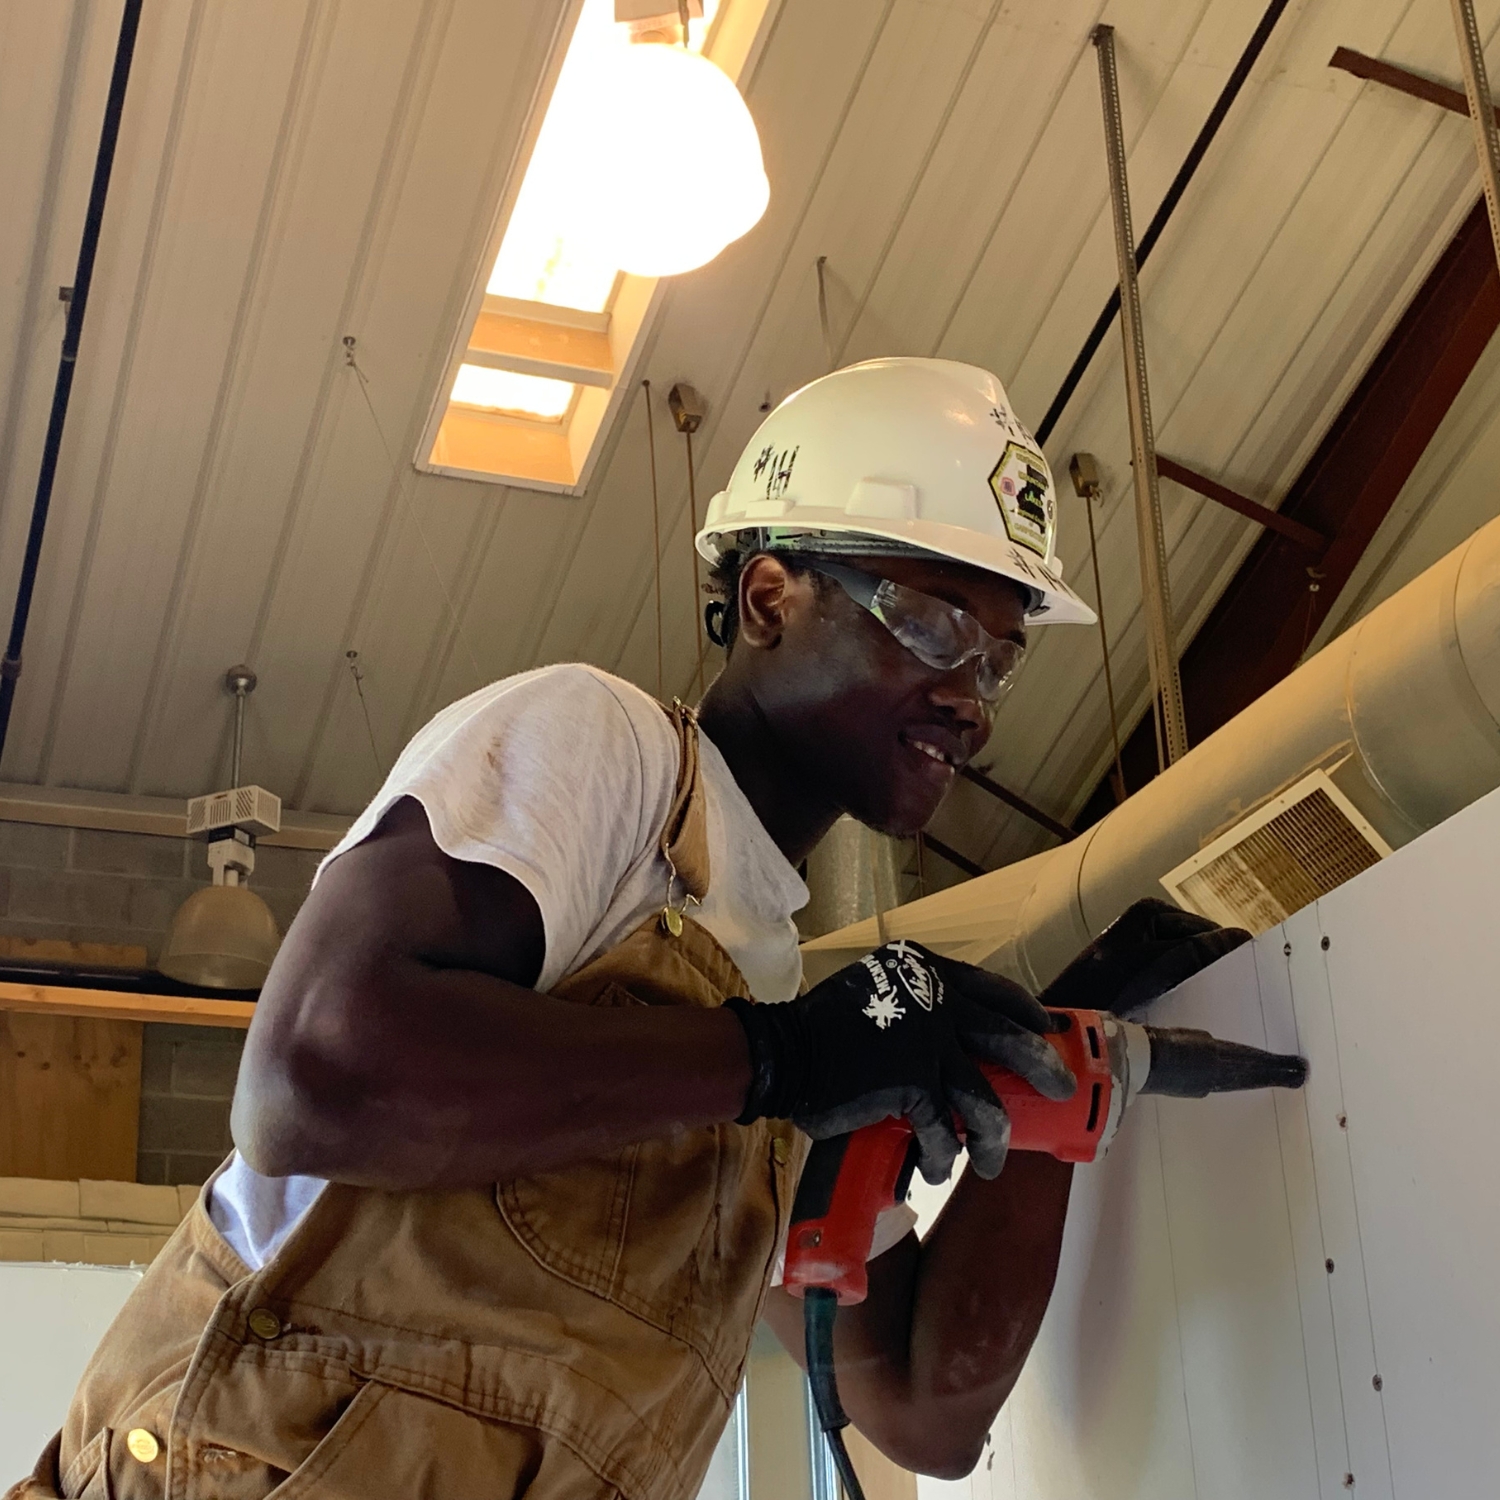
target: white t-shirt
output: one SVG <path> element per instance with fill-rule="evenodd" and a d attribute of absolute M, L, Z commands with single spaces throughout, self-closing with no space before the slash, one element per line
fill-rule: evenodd
<path fill-rule="evenodd" d="M 410 741 L 378 794 L 323 865 L 367 838 L 396 800 L 409 795 L 423 804 L 437 845 L 453 858 L 496 866 L 518 879 L 534 897 L 542 915 L 547 946 L 536 988 L 544 992 L 625 937 L 664 903 L 670 872 L 656 845 L 676 787 L 679 753 L 676 729 L 654 700 L 632 685 L 588 666 L 568 665 L 540 669 L 492 684 L 442 711 Z M 758 1002 L 785 1002 L 800 988 L 801 962 L 793 913 L 808 901 L 807 888 L 768 834 L 711 740 L 700 734 L 700 760 L 707 804 L 711 889 L 692 914 L 731 955 Z M 208 1208 L 213 1223 L 252 1270 L 266 1263 L 325 1184 L 312 1177 L 267 1178 L 252 1171 L 236 1153 L 211 1185 Z"/>

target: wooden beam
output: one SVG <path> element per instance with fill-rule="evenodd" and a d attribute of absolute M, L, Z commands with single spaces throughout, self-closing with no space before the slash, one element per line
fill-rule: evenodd
<path fill-rule="evenodd" d="M 97 792 L 68 788 L 42 787 L 0 782 L 0 821 L 140 833 L 183 839 L 187 838 L 185 800 Z M 285 847 L 327 851 L 333 849 L 347 832 L 352 819 L 283 808 L 281 832 L 256 839 L 259 847 Z"/>
<path fill-rule="evenodd" d="M 613 354 L 608 334 L 489 312 L 479 313 L 465 356 L 468 363 L 522 374 L 611 388 L 614 382 Z"/>
<path fill-rule="evenodd" d="M 1191 490 L 1287 538 L 1317 556 L 1327 549 L 1328 540 L 1324 535 L 1277 511 L 1262 505 L 1177 461 L 1158 453 L 1156 460 L 1159 475 Z"/>
<path fill-rule="evenodd" d="M 1263 533 L 1180 659 L 1190 740 L 1198 744 L 1296 667 L 1500 323 L 1500 277 L 1482 198 L 1443 253 L 1290 490 L 1279 512 L 1329 538 L 1313 578 L 1306 550 L 1278 532 Z M 1157 773 L 1154 738 L 1149 714 L 1130 737 L 1123 755 L 1128 784 L 1138 788 Z M 1095 790 L 1075 826 L 1086 829 L 1116 805 L 1106 777 Z"/>
<path fill-rule="evenodd" d="M 205 998 L 198 996 L 171 996 L 59 986 L 0 982 L 0 1011 L 103 1019 L 176 1023 L 247 1029 L 255 1008 L 253 1001 Z"/>
<path fill-rule="evenodd" d="M 1448 86 L 1411 71 L 1343 46 L 1337 48 L 1328 65 L 1365 80 L 1374 82 L 1467 118 L 1469 113 L 1466 95 L 1462 89 Z M 1500 124 L 1500 106 L 1494 110 Z"/>

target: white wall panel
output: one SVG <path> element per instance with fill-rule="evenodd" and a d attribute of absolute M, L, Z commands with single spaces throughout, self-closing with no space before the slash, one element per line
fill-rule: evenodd
<path fill-rule="evenodd" d="M 4 1324 L 4 1359 L 0 1361 L 0 1483 L 8 1484 L 31 1471 L 39 1454 L 61 1425 L 78 1380 L 97 1343 L 142 1275 L 127 1268 L 42 1264 L 0 1263 L 0 1318 Z"/>
<path fill-rule="evenodd" d="M 1500 793 L 1494 793 L 1160 1001 L 1152 1020 L 1200 1026 L 1237 1041 L 1305 1051 L 1313 1068 L 1305 1091 L 1138 1102 L 1105 1163 L 1078 1171 L 1057 1290 L 1034 1353 L 967 1488 L 971 1500 L 1325 1500 L 1349 1494 L 1386 1500 L 1463 1500 L 1495 1493 L 1500 1463 L 1500 1296 L 1493 1270 L 1500 1239 L 1500 1180 L 1493 1153 L 1494 977 L 1500 969 Z M 922 1481 L 923 1500 L 964 1493 Z"/>

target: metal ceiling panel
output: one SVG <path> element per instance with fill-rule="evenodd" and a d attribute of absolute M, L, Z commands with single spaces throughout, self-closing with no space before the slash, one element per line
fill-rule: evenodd
<path fill-rule="evenodd" d="M 248 721 L 247 765 L 296 807 L 350 813 L 366 799 L 403 741 L 436 707 L 492 677 L 549 661 L 584 658 L 656 687 L 653 530 L 643 398 L 628 400 L 586 495 L 576 499 L 417 474 L 410 462 L 452 336 L 569 16 L 563 0 L 198 0 L 146 12 L 4 776 L 8 779 L 180 796 L 226 774 L 225 666 L 247 657 L 261 676 Z M 690 691 L 697 648 L 684 455 L 664 406 L 672 382 L 690 380 L 710 403 L 697 444 L 700 513 L 770 402 L 827 368 L 816 298 L 815 259 L 826 255 L 835 360 L 905 352 L 970 359 L 999 373 L 1024 417 L 1038 420 L 1114 280 L 1092 26 L 1116 26 L 1137 223 L 1145 223 L 1260 16 L 1262 0 L 949 0 L 780 0 L 746 86 L 773 185 L 767 217 L 715 262 L 671 285 L 641 363 L 656 396 L 667 693 Z M 1160 446 L 1264 502 L 1276 504 L 1478 191 L 1465 122 L 1325 67 L 1340 43 L 1454 80 L 1458 68 L 1447 21 L 1416 0 L 1325 0 L 1290 7 L 1142 279 Z M 0 227 L 0 595 L 10 600 L 62 321 L 55 288 L 70 275 L 119 6 L 82 0 L 0 16 L 0 184 L 14 210 Z M 1043 630 L 1000 720 L 992 756 L 999 778 L 1066 818 L 1104 769 L 1108 735 L 1096 632 Z M 1100 537 L 1105 599 L 1122 705 L 1133 718 L 1145 703 L 1145 662 L 1118 341 L 1110 335 L 1048 446 L 1057 473 L 1078 447 L 1097 453 L 1107 482 Z M 1190 638 L 1255 538 L 1253 525 L 1171 485 L 1164 506 L 1181 639 Z M 934 830 L 987 865 L 1033 851 L 1049 837 L 966 784 Z M 1475 480 L 1447 522 L 1411 522 L 1385 539 L 1386 568 L 1493 501 Z M 1083 515 L 1064 485 L 1061 551 L 1071 579 L 1090 592 Z M 1435 442 L 1482 453 L 1496 403 L 1480 401 Z M 1484 0 L 1480 22 L 1494 32 L 1500 0 Z M 1434 453 L 1427 493 L 1453 465 Z"/>

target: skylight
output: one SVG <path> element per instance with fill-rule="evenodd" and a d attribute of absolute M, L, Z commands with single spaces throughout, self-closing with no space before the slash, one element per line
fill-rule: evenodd
<path fill-rule="evenodd" d="M 451 398 L 454 402 L 478 408 L 534 417 L 549 420 L 558 420 L 566 413 L 576 388 L 574 384 L 559 380 L 467 364 L 460 365 Z"/>
<path fill-rule="evenodd" d="M 667 62 L 655 50 L 681 46 L 677 0 L 637 0 L 619 0 L 621 14 L 642 17 L 641 21 L 616 22 L 617 0 L 584 0 L 512 208 L 486 258 L 490 270 L 475 293 L 417 457 L 420 469 L 575 493 L 586 483 L 606 422 L 624 399 L 629 371 L 657 288 L 655 276 L 626 273 L 619 266 L 621 231 L 635 227 L 619 201 L 628 177 L 619 175 L 618 162 L 653 158 L 661 126 L 640 110 L 627 110 L 637 128 L 620 118 L 623 80 L 641 77 L 645 62 Z M 771 0 L 689 0 L 688 48 L 715 65 L 693 63 L 720 94 L 740 75 L 756 43 Z M 732 100 L 748 130 L 757 172 L 760 152 L 742 103 Z M 690 222 L 669 241 L 674 250 L 691 246 Z M 660 229 L 675 222 L 668 202 L 665 215 L 645 221 Z M 649 38 L 632 42 L 633 29 Z M 685 176 L 682 191 L 695 192 Z"/>

